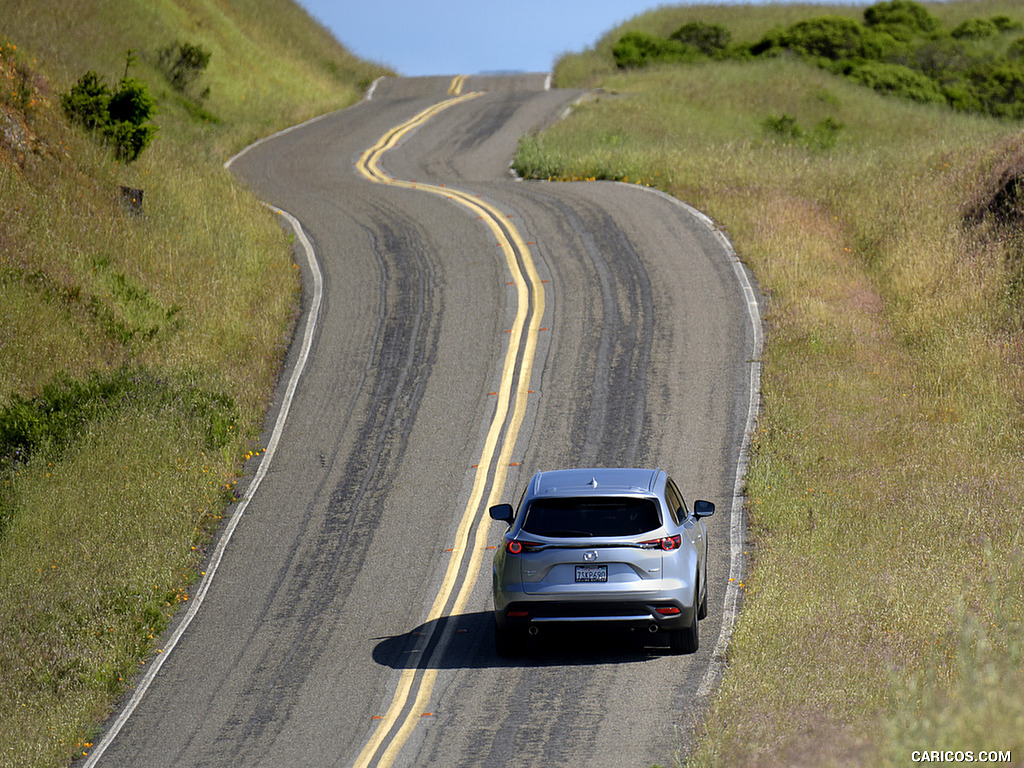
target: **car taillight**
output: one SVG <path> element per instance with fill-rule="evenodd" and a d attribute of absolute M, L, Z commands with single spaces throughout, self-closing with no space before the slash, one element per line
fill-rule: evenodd
<path fill-rule="evenodd" d="M 672 551 L 679 548 L 681 541 L 681 535 L 673 535 L 675 536 L 641 542 L 640 546 L 645 549 L 661 549 L 665 551 Z"/>
<path fill-rule="evenodd" d="M 536 542 L 522 541 L 513 539 L 506 541 L 506 549 L 508 553 L 515 555 L 525 552 L 532 552 L 540 549 L 544 546 Z"/>

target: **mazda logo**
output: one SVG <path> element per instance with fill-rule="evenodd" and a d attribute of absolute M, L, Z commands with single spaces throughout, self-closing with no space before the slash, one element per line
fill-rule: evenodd
<path fill-rule="evenodd" d="M 585 552 L 583 556 L 584 561 L 589 562 L 595 561 L 598 557 L 598 552 L 595 550 L 591 550 Z"/>

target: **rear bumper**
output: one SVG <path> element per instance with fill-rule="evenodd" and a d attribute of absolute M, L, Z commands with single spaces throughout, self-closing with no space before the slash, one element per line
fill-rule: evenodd
<path fill-rule="evenodd" d="M 689 627 L 695 619 L 693 607 L 666 600 L 646 601 L 575 601 L 565 602 L 543 601 L 517 601 L 510 603 L 500 610 L 495 610 L 495 620 L 500 628 L 585 625 L 627 628 L 641 628 L 650 629 L 654 626 L 661 630 L 671 630 Z"/>

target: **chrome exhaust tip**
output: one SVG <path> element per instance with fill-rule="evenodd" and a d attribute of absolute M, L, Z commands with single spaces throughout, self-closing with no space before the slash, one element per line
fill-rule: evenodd
<path fill-rule="evenodd" d="M 532 636 L 536 636 L 539 632 L 539 628 L 535 625 L 531 625 L 528 629 L 528 634 Z"/>
<path fill-rule="evenodd" d="M 657 623 L 653 623 L 649 625 L 648 630 L 651 634 L 655 634 L 659 631 L 659 627 Z"/>

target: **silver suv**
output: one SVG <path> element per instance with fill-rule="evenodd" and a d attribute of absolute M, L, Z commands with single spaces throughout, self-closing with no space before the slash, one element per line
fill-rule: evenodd
<path fill-rule="evenodd" d="M 672 653 L 693 653 L 699 646 L 698 620 L 707 613 L 707 537 L 704 519 L 715 511 L 714 503 L 698 500 L 690 511 L 675 483 L 660 469 L 602 469 L 539 471 L 530 481 L 516 512 L 509 503 L 490 507 L 490 516 L 510 526 L 493 560 L 493 589 L 496 649 L 500 656 L 513 656 L 522 653 L 527 635 L 551 625 L 606 625 L 666 632 Z"/>

